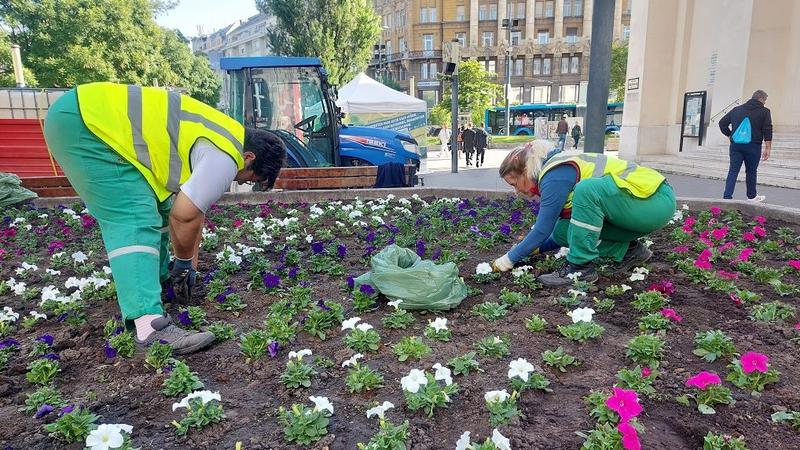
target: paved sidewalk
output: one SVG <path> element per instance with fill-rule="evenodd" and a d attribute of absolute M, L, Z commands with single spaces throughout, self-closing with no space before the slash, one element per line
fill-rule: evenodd
<path fill-rule="evenodd" d="M 508 190 L 511 194 L 511 188 L 498 176 L 497 169 L 509 150 L 493 150 L 487 150 L 486 159 L 486 168 L 465 167 L 463 155 L 460 156 L 459 173 L 454 174 L 450 172 L 450 159 L 434 157 L 422 165 L 420 176 L 424 177 L 425 187 L 465 188 L 493 190 Z M 673 186 L 677 196 L 686 197 L 721 199 L 724 186 L 724 180 L 710 179 L 685 175 L 665 174 L 669 183 Z M 767 197 L 765 203 L 791 207 L 800 208 L 800 190 L 759 185 L 758 193 Z M 745 193 L 746 189 L 744 183 L 740 181 L 735 189 L 734 199 L 746 199 Z"/>

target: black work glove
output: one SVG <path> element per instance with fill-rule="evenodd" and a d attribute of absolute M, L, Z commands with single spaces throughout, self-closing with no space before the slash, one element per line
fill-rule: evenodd
<path fill-rule="evenodd" d="M 186 304 L 190 302 L 193 286 L 195 285 L 197 273 L 193 266 L 191 259 L 182 259 L 176 257 L 170 272 L 170 278 L 177 303 Z"/>

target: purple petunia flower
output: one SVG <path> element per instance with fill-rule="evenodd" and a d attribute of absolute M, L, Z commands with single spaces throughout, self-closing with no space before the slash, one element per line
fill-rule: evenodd
<path fill-rule="evenodd" d="M 180 323 L 181 324 L 185 326 L 190 326 L 194 323 L 193 322 L 189 315 L 189 311 L 181 311 L 177 316 L 178 319 Z"/>
<path fill-rule="evenodd" d="M 396 234 L 400 232 L 400 229 L 396 226 L 394 224 L 388 223 L 390 224 L 386 224 L 385 226 L 391 233 Z"/>
<path fill-rule="evenodd" d="M 503 223 L 505 224 L 501 224 L 499 228 L 500 233 L 501 233 L 507 236 L 508 235 L 511 233 L 511 229 L 510 225 Z"/>
<path fill-rule="evenodd" d="M 56 251 L 64 248 L 64 243 L 59 240 L 55 240 L 57 241 L 50 242 L 48 246 L 48 252 L 51 254 L 55 253 Z"/>
<path fill-rule="evenodd" d="M 0 350 L 7 349 L 5 348 L 19 347 L 20 343 L 16 340 L 12 338 L 7 338 L 1 341 L 0 342 Z"/>
<path fill-rule="evenodd" d="M 376 236 L 375 232 L 370 231 L 366 236 L 365 239 L 366 242 L 372 242 L 375 240 Z"/>
<path fill-rule="evenodd" d="M 48 354 L 41 355 L 40 358 L 41 359 L 58 360 L 60 360 L 60 356 L 54 353 L 46 353 Z"/>
<path fill-rule="evenodd" d="M 234 293 L 235 291 L 236 290 L 231 287 L 227 287 L 224 292 L 220 293 L 221 294 L 216 295 L 215 300 L 219 303 L 223 303 L 229 295 Z"/>
<path fill-rule="evenodd" d="M 62 322 L 68 317 L 68 313 L 63 313 L 57 317 L 56 320 L 58 322 Z"/>
<path fill-rule="evenodd" d="M 437 261 L 441 256 L 442 252 L 442 250 L 441 248 L 437 248 L 433 253 L 431 256 L 431 260 Z"/>
<path fill-rule="evenodd" d="M 312 253 L 317 254 L 322 253 L 324 250 L 324 244 L 321 242 L 313 242 L 311 245 Z"/>
<path fill-rule="evenodd" d="M 170 282 L 166 287 L 166 301 L 169 302 L 173 302 L 177 297 L 175 293 L 173 285 Z"/>
<path fill-rule="evenodd" d="M 510 222 L 514 224 L 522 224 L 522 219 L 521 221 L 522 216 L 522 212 L 517 210 L 514 210 L 511 215 Z"/>
<path fill-rule="evenodd" d="M 469 231 L 475 233 L 480 234 L 480 230 L 478 226 L 476 225 L 472 225 L 469 229 Z"/>
<path fill-rule="evenodd" d="M 347 284 L 350 289 L 353 289 L 354 287 L 354 278 L 352 275 L 348 275 L 347 278 Z"/>
<path fill-rule="evenodd" d="M 421 257 L 425 256 L 426 250 L 426 245 L 425 241 L 421 240 L 417 240 L 416 245 L 416 254 Z"/>
<path fill-rule="evenodd" d="M 288 276 L 291 278 L 296 278 L 298 275 L 300 270 L 299 267 L 298 267 L 294 266 L 296 267 L 291 267 L 288 272 Z"/>
<path fill-rule="evenodd" d="M 40 342 L 45 344 L 48 346 L 52 346 L 54 342 L 54 339 L 52 335 L 44 335 L 36 339 L 37 342 Z"/>
<path fill-rule="evenodd" d="M 472 209 L 467 212 L 467 216 L 472 217 L 477 217 L 478 215 L 477 211 L 473 209 Z"/>
<path fill-rule="evenodd" d="M 65 406 L 60 409 L 60 414 L 62 415 L 72 413 L 75 408 L 75 406 L 73 405 L 67 405 L 69 406 Z"/>
<path fill-rule="evenodd" d="M 317 306 L 321 309 L 325 311 L 331 311 L 332 309 L 332 308 L 326 305 L 324 301 L 325 300 L 320 299 L 317 303 Z"/>
<path fill-rule="evenodd" d="M 280 284 L 280 276 L 270 273 L 265 273 L 263 276 L 263 281 L 266 288 L 271 289 L 278 287 Z"/>
<path fill-rule="evenodd" d="M 370 296 L 374 295 L 377 291 L 371 285 L 367 284 L 363 284 L 359 287 L 359 291 L 363 294 Z"/>
<path fill-rule="evenodd" d="M 340 258 L 344 258 L 347 254 L 347 249 L 345 245 L 343 244 L 339 244 L 337 247 L 337 256 Z"/>
<path fill-rule="evenodd" d="M 35 414 L 34 418 L 39 419 L 43 418 L 45 416 L 54 411 L 54 408 L 50 405 L 46 404 L 42 404 L 37 410 Z"/>
<path fill-rule="evenodd" d="M 276 341 L 272 341 L 268 346 L 268 351 L 271 358 L 276 358 L 280 350 L 280 344 Z"/>
<path fill-rule="evenodd" d="M 96 224 L 96 220 L 91 215 L 87 214 L 83 214 L 81 217 L 81 224 L 84 229 L 87 229 L 92 227 Z"/>
<path fill-rule="evenodd" d="M 116 357 L 118 352 L 115 348 L 110 345 L 109 341 L 106 341 L 104 345 L 104 351 L 106 358 L 111 359 L 112 359 Z"/>

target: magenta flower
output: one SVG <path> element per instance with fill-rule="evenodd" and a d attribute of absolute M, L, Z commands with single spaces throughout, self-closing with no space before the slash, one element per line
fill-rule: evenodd
<path fill-rule="evenodd" d="M 681 254 L 686 253 L 690 250 L 689 249 L 687 246 L 678 246 L 673 249 L 673 252 Z"/>
<path fill-rule="evenodd" d="M 765 237 L 766 235 L 766 230 L 762 227 L 758 226 L 754 226 L 753 228 L 753 232 L 756 236 L 761 237 Z"/>
<path fill-rule="evenodd" d="M 721 379 L 716 373 L 704 371 L 702 371 L 694 376 L 688 379 L 685 383 L 687 387 L 695 387 L 699 389 L 704 390 L 710 385 L 715 385 L 721 383 Z"/>
<path fill-rule="evenodd" d="M 55 240 L 57 241 L 53 241 L 48 244 L 48 252 L 51 254 L 55 253 L 56 251 L 64 248 L 64 243 L 59 240 Z"/>
<path fill-rule="evenodd" d="M 696 221 L 692 216 L 688 216 L 684 221 L 684 226 L 692 227 L 695 225 Z"/>
<path fill-rule="evenodd" d="M 709 261 L 712 256 L 713 256 L 713 252 L 711 248 L 706 248 L 699 254 L 698 259 L 703 260 Z"/>
<path fill-rule="evenodd" d="M 713 214 L 711 215 L 715 216 L 715 217 L 720 215 L 722 210 L 719 207 L 713 206 L 710 208 L 710 212 Z"/>
<path fill-rule="evenodd" d="M 797 270 L 800 270 L 800 260 L 789 260 L 787 264 L 791 267 Z"/>
<path fill-rule="evenodd" d="M 713 230 L 711 233 L 712 236 L 715 240 L 720 241 L 724 239 L 729 229 L 726 225 L 725 227 Z"/>
<path fill-rule="evenodd" d="M 682 228 L 683 231 L 688 234 L 691 234 L 693 230 L 692 227 L 692 226 L 684 224 Z"/>
<path fill-rule="evenodd" d="M 627 422 L 641 413 L 642 408 L 639 402 L 637 393 L 633 390 L 622 389 L 614 386 L 613 391 L 613 395 L 606 400 L 606 406 L 619 414 L 621 423 Z"/>
<path fill-rule="evenodd" d="M 718 274 L 721 278 L 730 279 L 736 279 L 740 278 L 738 273 L 723 271 L 725 270 L 720 270 L 719 269 Z"/>
<path fill-rule="evenodd" d="M 755 235 L 751 232 L 744 232 L 742 238 L 744 241 L 748 242 L 752 242 L 756 240 L 756 239 Z"/>
<path fill-rule="evenodd" d="M 641 370 L 641 376 L 644 377 L 649 377 L 652 373 L 651 369 L 648 367 L 643 367 Z"/>
<path fill-rule="evenodd" d="M 81 217 L 81 224 L 84 229 L 87 229 L 93 227 L 96 223 L 96 221 L 91 215 L 87 214 L 83 214 Z"/>
<path fill-rule="evenodd" d="M 243 220 L 241 219 L 237 219 L 233 221 L 233 226 L 234 228 L 238 228 L 242 226 L 243 224 Z"/>
<path fill-rule="evenodd" d="M 648 291 L 658 291 L 667 296 L 671 296 L 675 291 L 674 285 L 671 280 L 663 280 L 649 286 Z"/>
<path fill-rule="evenodd" d="M 641 444 L 636 430 L 630 423 L 624 422 L 618 425 L 617 430 L 621 433 L 622 437 L 621 441 L 624 449 L 627 450 L 641 450 Z"/>
<path fill-rule="evenodd" d="M 663 308 L 660 312 L 663 316 L 669 319 L 671 319 L 677 322 L 678 322 L 682 321 L 682 317 L 678 314 L 677 314 L 675 310 L 670 308 Z"/>
<path fill-rule="evenodd" d="M 752 248 L 748 247 L 742 250 L 737 257 L 737 260 L 743 262 L 748 261 L 749 257 L 750 257 L 754 250 Z"/>
<path fill-rule="evenodd" d="M 718 248 L 718 252 L 721 253 L 726 251 L 734 247 L 734 243 L 729 241 L 730 242 L 727 242 Z"/>
<path fill-rule="evenodd" d="M 743 303 L 736 293 L 731 293 L 730 292 L 729 297 L 737 306 L 742 304 Z"/>
<path fill-rule="evenodd" d="M 763 354 L 755 352 L 747 352 L 741 356 L 740 360 L 742 367 L 742 369 L 745 374 L 749 374 L 755 371 L 762 373 L 767 373 L 769 357 Z"/>
<path fill-rule="evenodd" d="M 709 270 L 713 268 L 711 264 L 708 260 L 704 260 L 698 259 L 694 261 L 694 265 L 699 268 L 705 270 Z"/>
<path fill-rule="evenodd" d="M 765 224 L 766 220 L 767 219 L 763 216 L 756 216 L 754 219 L 756 222 L 763 226 Z"/>

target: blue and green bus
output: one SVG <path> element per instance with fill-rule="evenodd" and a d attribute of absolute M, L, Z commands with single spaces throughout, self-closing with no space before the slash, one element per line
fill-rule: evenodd
<path fill-rule="evenodd" d="M 569 118 L 576 118 L 582 127 L 586 111 L 585 105 L 567 104 L 522 104 L 510 106 L 511 118 L 511 135 L 536 135 L 536 123 L 538 118 L 544 118 L 550 128 L 561 119 L 564 114 L 571 126 L 573 122 Z M 486 130 L 493 135 L 505 135 L 506 120 L 505 115 L 505 107 L 495 107 L 485 110 L 485 120 Z M 622 120 L 623 102 L 609 103 L 606 116 L 606 134 L 619 132 Z M 548 135 L 544 138 L 553 137 Z"/>

